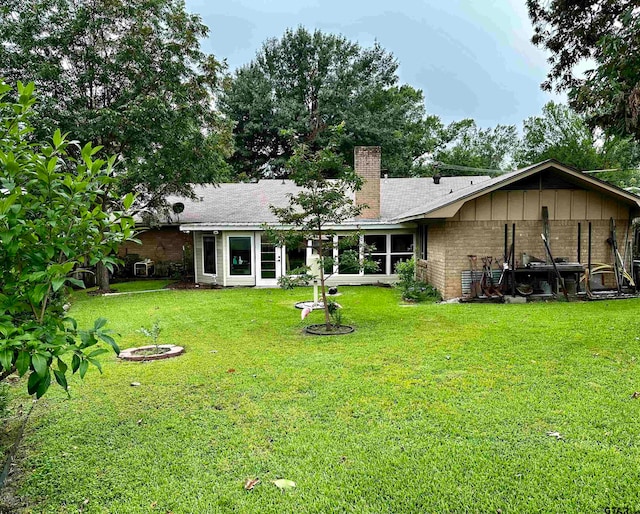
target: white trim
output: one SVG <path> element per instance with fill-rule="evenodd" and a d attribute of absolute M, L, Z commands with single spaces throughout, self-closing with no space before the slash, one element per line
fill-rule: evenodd
<path fill-rule="evenodd" d="M 386 223 L 382 222 L 368 223 L 351 222 L 340 225 L 326 225 L 324 228 L 331 231 L 378 230 L 410 230 L 417 227 L 417 223 Z M 191 231 L 240 231 L 244 232 L 257 231 L 264 231 L 263 224 L 238 224 L 236 225 L 230 224 L 194 223 L 180 224 L 180 231 L 186 232 Z M 289 229 L 293 227 L 282 225 L 276 225 L 280 229 Z"/>
<path fill-rule="evenodd" d="M 194 281 L 197 285 L 199 282 L 199 272 L 196 259 L 196 253 L 195 253 L 197 248 L 196 239 L 196 233 L 195 231 L 191 234 L 193 234 L 193 255 L 192 260 L 193 258 L 194 272 Z"/>
<path fill-rule="evenodd" d="M 228 277 L 227 261 L 226 257 L 227 253 L 227 239 L 223 233 L 222 238 L 222 244 L 223 250 L 222 248 L 223 254 L 222 262 L 223 272 L 223 286 L 227 288 L 227 275 Z"/>
<path fill-rule="evenodd" d="M 255 260 L 256 264 L 255 270 L 256 282 L 256 286 L 265 287 L 275 287 L 279 278 L 282 274 L 282 247 L 276 246 L 274 244 L 275 272 L 275 278 L 262 278 L 262 238 L 266 235 L 263 231 L 262 233 L 255 234 L 255 250 L 256 256 Z"/>

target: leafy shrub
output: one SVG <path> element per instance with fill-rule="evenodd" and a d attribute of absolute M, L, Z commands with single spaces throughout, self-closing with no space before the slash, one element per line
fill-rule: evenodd
<path fill-rule="evenodd" d="M 402 298 L 405 300 L 418 302 L 427 301 L 436 302 L 442 299 L 440 293 L 431 285 L 416 279 L 415 274 L 415 258 L 408 259 L 410 260 L 398 262 L 395 267 L 395 271 L 400 280 L 395 284 L 401 291 Z"/>

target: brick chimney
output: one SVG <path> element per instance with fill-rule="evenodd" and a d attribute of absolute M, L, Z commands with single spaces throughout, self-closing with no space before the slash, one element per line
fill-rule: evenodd
<path fill-rule="evenodd" d="M 355 192 L 355 200 L 357 205 L 366 204 L 368 207 L 363 210 L 359 217 L 362 219 L 376 219 L 380 217 L 380 187 L 381 165 L 381 148 L 378 146 L 356 146 L 354 149 L 354 167 L 357 174 L 365 180 L 361 190 Z"/>

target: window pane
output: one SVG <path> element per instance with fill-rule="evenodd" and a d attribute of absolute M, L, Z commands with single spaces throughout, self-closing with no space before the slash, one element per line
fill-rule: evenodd
<path fill-rule="evenodd" d="M 386 235 L 364 235 L 365 246 L 374 248 L 370 248 L 371 253 L 386 253 L 386 243 L 387 239 Z"/>
<path fill-rule="evenodd" d="M 413 234 L 397 234 L 395 235 L 391 235 L 391 253 L 408 252 L 413 252 Z"/>
<path fill-rule="evenodd" d="M 251 237 L 229 237 L 230 263 L 230 275 L 251 275 Z"/>
<path fill-rule="evenodd" d="M 339 237 L 338 262 L 338 274 L 359 274 L 359 250 L 358 246 L 348 246 L 342 247 L 341 240 L 344 244 L 345 237 Z"/>
<path fill-rule="evenodd" d="M 395 267 L 398 262 L 410 260 L 412 256 L 412 254 L 406 254 L 402 255 L 392 255 L 391 258 L 391 273 L 396 274 Z"/>
<path fill-rule="evenodd" d="M 269 241 L 263 234 L 261 244 L 261 252 L 260 256 L 261 262 L 261 278 L 266 279 L 276 278 L 276 248 L 274 242 Z"/>
<path fill-rule="evenodd" d="M 373 254 L 370 256 L 370 260 L 376 262 L 378 265 L 378 270 L 374 271 L 365 270 L 365 274 L 375 274 L 373 275 L 382 274 L 386 274 L 386 270 L 387 256 L 385 255 L 379 255 Z"/>
<path fill-rule="evenodd" d="M 215 246 L 215 237 L 211 236 L 203 236 L 203 258 L 204 274 L 216 274 Z"/>
<path fill-rule="evenodd" d="M 286 272 L 288 275 L 291 271 L 306 265 L 306 253 L 307 255 L 306 246 L 302 244 L 296 248 L 291 249 L 287 247 L 286 254 Z"/>

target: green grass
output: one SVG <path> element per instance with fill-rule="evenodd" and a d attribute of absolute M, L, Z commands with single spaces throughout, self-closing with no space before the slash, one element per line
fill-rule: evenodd
<path fill-rule="evenodd" d="M 115 297 L 77 297 L 71 312 L 84 326 L 103 314 L 119 333 L 123 348 L 147 343 L 137 329 L 158 319 L 163 327 L 161 342 L 185 345 L 188 353 L 176 359 L 146 363 L 118 362 L 114 355 L 104 358 L 104 375 L 92 369 L 83 382 L 73 379 L 70 399 L 55 389 L 35 407 L 25 434 L 19 490 L 36 512 L 76 512 L 86 498 L 83 512 L 159 513 L 464 512 L 603 512 L 608 505 L 640 510 L 640 401 L 630 397 L 639 388 L 640 301 L 511 305 L 435 305 L 401 306 L 396 290 L 362 287 L 341 289 L 344 320 L 358 327 L 354 334 L 334 338 L 305 336 L 294 302 L 310 298 L 310 290 L 223 290 L 179 291 Z M 278 478 L 294 480 L 298 487 L 282 493 L 270 482 Z M 247 477 L 258 477 L 263 481 L 250 493 L 241 487 Z M 315 311 L 306 322 L 319 323 L 322 315 Z M 563 441 L 547 436 L 550 431 L 562 433 Z"/>
<path fill-rule="evenodd" d="M 141 280 L 122 282 L 111 283 L 111 289 L 113 293 L 131 293 L 151 291 L 164 289 L 168 285 L 176 281 L 175 280 L 165 279 L 149 279 L 147 280 Z M 90 287 L 90 288 L 74 290 L 72 294 L 72 298 L 83 297 L 88 293 L 92 293 L 97 290 L 97 287 Z"/>

